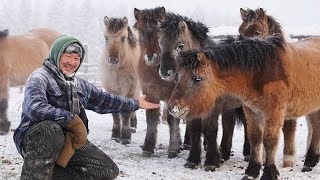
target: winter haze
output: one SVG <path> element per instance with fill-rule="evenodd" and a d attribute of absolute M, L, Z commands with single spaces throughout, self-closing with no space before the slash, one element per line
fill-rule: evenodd
<path fill-rule="evenodd" d="M 133 9 L 153 8 L 159 6 L 164 6 L 168 12 L 172 12 L 187 16 L 196 21 L 201 21 L 209 27 L 212 35 L 231 34 L 236 34 L 241 21 L 239 9 L 244 8 L 254 9 L 261 7 L 265 9 L 269 15 L 275 17 L 282 26 L 287 38 L 291 34 L 320 35 L 320 14 L 319 10 L 320 4 L 318 0 L 293 1 L 289 0 L 266 0 L 262 1 L 254 0 L 225 0 L 221 1 L 215 0 L 165 0 L 161 1 L 149 0 L 26 0 L 0 0 L 0 29 L 9 29 L 11 35 L 20 34 L 37 27 L 49 27 L 66 34 L 75 36 L 88 46 L 89 63 L 98 64 L 104 43 L 103 32 L 103 17 L 128 17 L 130 25 L 134 23 Z M 176 179 L 242 179 L 247 163 L 243 161 L 242 151 L 243 139 L 243 127 L 237 127 L 234 133 L 233 146 L 234 156 L 214 172 L 205 172 L 202 164 L 196 171 L 182 167 L 188 156 L 188 151 L 182 151 L 177 158 L 167 159 L 167 151 L 169 140 L 168 124 L 159 124 L 155 156 L 150 158 L 142 158 L 140 145 L 143 144 L 146 129 L 145 114 L 144 110 L 137 110 L 138 126 L 137 133 L 132 135 L 132 143 L 126 147 L 111 140 L 112 119 L 111 115 L 101 115 L 88 111 L 89 124 L 90 128 L 89 140 L 106 152 L 118 165 L 121 171 L 117 179 L 163 179 L 167 180 Z M 294 168 L 282 168 L 282 160 L 283 138 L 281 133 L 278 157 L 278 165 L 281 179 L 320 179 L 320 165 L 316 166 L 312 172 L 301 173 L 303 165 L 308 129 L 304 117 L 300 117 L 298 121 L 296 136 L 296 156 Z M 8 135 L 0 136 L 0 179 L 9 180 L 19 179 L 23 160 L 15 148 L 12 138 L 14 132 L 10 131 Z M 10 88 L 8 116 L 12 124 L 12 129 L 16 128 L 20 122 L 21 108 L 23 94 L 20 88 Z M 180 124 L 182 137 L 185 130 L 185 124 Z M 202 163 L 204 160 L 205 152 L 202 152 Z M 221 138 L 221 130 L 219 130 L 219 143 Z"/>

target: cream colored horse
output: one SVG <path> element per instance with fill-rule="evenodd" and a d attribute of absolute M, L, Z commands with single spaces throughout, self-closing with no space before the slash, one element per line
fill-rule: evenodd
<path fill-rule="evenodd" d="M 10 128 L 10 122 L 9 122 L 6 114 L 8 105 L 8 91 L 9 87 L 14 86 L 24 85 L 30 73 L 38 67 L 40 67 L 43 61 L 48 55 L 49 50 L 54 40 L 61 35 L 59 32 L 50 29 L 43 28 L 39 29 L 35 29 L 21 35 L 8 35 L 0 37 L 0 135 L 6 134 Z"/>

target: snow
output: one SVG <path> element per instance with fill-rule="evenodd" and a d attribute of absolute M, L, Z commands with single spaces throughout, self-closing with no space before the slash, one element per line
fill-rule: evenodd
<path fill-rule="evenodd" d="M 291 34 L 298 35 L 319 35 L 320 29 L 320 12 L 318 14 L 319 0 L 303 1 L 292 1 L 288 0 L 278 1 L 264 1 L 250 0 L 238 1 L 226 0 L 222 1 L 210 0 L 197 1 L 189 0 L 167 0 L 157 1 L 153 0 L 143 1 L 121 0 L 117 1 L 105 0 L 71 0 L 67 1 L 49 0 L 28 0 L 0 0 L 0 29 L 8 28 L 11 34 L 20 34 L 37 27 L 50 27 L 58 30 L 65 34 L 73 35 L 77 37 L 88 46 L 89 62 L 97 65 L 103 45 L 103 16 L 120 17 L 127 16 L 131 25 L 134 21 L 133 8 L 153 8 L 157 6 L 164 6 L 168 11 L 178 13 L 203 22 L 210 27 L 211 35 L 221 35 L 225 34 L 236 35 L 241 21 L 239 8 L 253 8 L 262 7 L 281 23 L 287 37 Z M 224 163 L 214 172 L 205 172 L 202 164 L 195 170 L 188 169 L 183 166 L 188 156 L 189 151 L 182 151 L 177 158 L 167 159 L 167 151 L 169 140 L 169 130 L 167 124 L 160 123 L 158 127 L 158 138 L 154 157 L 148 158 L 141 157 L 141 146 L 144 141 L 146 129 L 145 110 L 137 110 L 138 124 L 137 132 L 132 135 L 132 143 L 126 146 L 115 142 L 111 140 L 112 119 L 111 115 L 101 115 L 87 110 L 89 120 L 90 132 L 88 139 L 100 148 L 115 161 L 121 171 L 117 179 L 191 179 L 239 179 L 243 176 L 247 163 L 243 161 L 242 151 L 243 139 L 243 126 L 235 129 L 232 149 L 234 153 L 230 160 Z M 8 116 L 12 124 L 12 130 L 6 135 L 0 137 L 0 180 L 15 180 L 19 178 L 23 162 L 13 143 L 13 130 L 19 125 L 21 112 L 21 105 L 23 98 L 22 87 L 14 87 L 9 90 L 9 101 Z M 296 156 L 294 168 L 282 168 L 282 159 L 283 139 L 281 134 L 277 163 L 281 179 L 320 179 L 320 165 L 316 166 L 312 172 L 301 173 L 306 148 L 307 130 L 305 118 L 301 117 L 298 121 L 296 136 Z M 185 130 L 185 124 L 180 124 L 182 138 Z M 202 150 L 202 163 L 206 153 Z M 219 132 L 219 143 L 221 138 L 221 126 Z"/>

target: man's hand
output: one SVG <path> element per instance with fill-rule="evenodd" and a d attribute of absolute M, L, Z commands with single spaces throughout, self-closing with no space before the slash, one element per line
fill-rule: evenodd
<path fill-rule="evenodd" d="M 142 109 L 152 109 L 159 108 L 160 106 L 160 104 L 156 104 L 149 102 L 145 100 L 146 96 L 147 95 L 143 95 L 139 98 L 138 102 L 139 100 L 139 108 Z"/>
<path fill-rule="evenodd" d="M 82 147 L 86 144 L 87 138 L 87 130 L 81 118 L 77 115 L 76 114 L 75 118 L 70 121 L 66 128 L 66 129 L 71 132 L 69 133 L 72 141 L 72 145 L 74 149 L 78 149 Z"/>

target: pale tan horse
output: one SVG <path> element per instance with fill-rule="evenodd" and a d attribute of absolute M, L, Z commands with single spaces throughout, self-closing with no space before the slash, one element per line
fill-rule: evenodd
<path fill-rule="evenodd" d="M 8 98 L 8 91 L 9 87 L 14 86 L 24 85 L 29 74 L 38 67 L 40 67 L 43 61 L 48 55 L 51 45 L 55 39 L 61 35 L 60 33 L 54 30 L 45 28 L 38 28 L 21 35 L 8 35 L 0 37 L 0 135 L 6 134 L 10 128 L 10 123 L 7 118 Z"/>
<path fill-rule="evenodd" d="M 128 20 L 126 17 L 122 18 L 109 18 L 104 16 L 105 34 L 105 46 L 101 62 L 101 78 L 103 86 L 106 91 L 126 97 L 138 98 L 139 94 L 139 85 L 136 73 L 136 69 L 140 54 L 140 47 L 135 34 L 133 32 L 128 25 Z M 131 140 L 131 132 L 135 132 L 137 121 L 135 113 L 113 113 L 113 122 L 112 138 L 118 142 L 122 141 L 123 144 L 129 144 Z"/>

